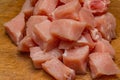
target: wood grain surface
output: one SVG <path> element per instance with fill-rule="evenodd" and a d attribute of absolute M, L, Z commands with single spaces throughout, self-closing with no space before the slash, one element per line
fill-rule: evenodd
<path fill-rule="evenodd" d="M 18 14 L 24 1 L 25 0 L 0 0 L 0 80 L 55 80 L 52 77 L 42 70 L 37 70 L 33 67 L 31 59 L 29 58 L 29 54 L 27 53 L 20 53 L 18 50 L 17 52 L 17 47 L 13 44 L 5 32 L 3 24 L 4 23 L 7 21 L 8 21 Z M 115 61 L 119 67 L 120 69 L 120 0 L 111 0 L 111 5 L 110 3 L 109 11 L 113 13 L 117 20 L 117 27 L 116 29 L 117 37 L 116 39 L 111 42 L 113 43 L 111 43 L 116 51 Z M 120 75 L 117 75 L 113 76 L 108 76 L 102 77 L 95 80 L 120 80 Z M 76 80 L 92 80 L 90 75 L 89 72 L 85 75 L 78 75 L 76 76 Z"/>

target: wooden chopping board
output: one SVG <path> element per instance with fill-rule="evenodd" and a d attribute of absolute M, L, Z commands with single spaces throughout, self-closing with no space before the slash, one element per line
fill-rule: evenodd
<path fill-rule="evenodd" d="M 14 45 L 6 34 L 4 29 L 3 22 L 4 24 L 7 20 L 8 21 L 19 13 L 20 10 L 22 5 L 24 2 L 24 0 L 0 0 L 0 80 L 54 80 L 53 78 L 42 70 L 37 70 L 33 67 L 31 59 L 29 58 L 29 54 L 25 53 L 21 53 L 17 51 L 17 47 Z M 117 20 L 117 30 L 116 28 L 117 38 L 111 42 L 114 48 L 116 51 L 115 61 L 119 67 L 120 69 L 120 0 L 111 0 L 110 8 L 109 11 L 113 13 Z M 120 75 L 115 75 L 117 76 L 106 76 L 95 80 L 120 80 Z M 90 75 L 89 72 L 85 75 L 78 75 L 76 76 L 76 80 L 92 80 Z"/>

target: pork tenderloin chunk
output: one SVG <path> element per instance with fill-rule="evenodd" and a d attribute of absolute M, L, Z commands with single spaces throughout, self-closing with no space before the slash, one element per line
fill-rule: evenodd
<path fill-rule="evenodd" d="M 39 46 L 40 46 L 42 50 L 47 51 L 51 50 L 52 49 L 57 47 L 59 42 L 59 40 L 51 35 L 50 30 L 51 26 L 51 22 L 48 20 L 46 20 L 41 23 L 35 25 L 33 29 L 34 36 L 35 36 L 37 40 L 34 40 L 39 42 L 37 42 Z M 34 37 L 34 39 L 35 39 L 35 38 Z"/>
<path fill-rule="evenodd" d="M 25 17 L 23 13 L 19 13 L 18 15 L 11 20 L 7 22 L 4 24 L 5 28 L 6 31 L 12 40 L 17 46 L 22 39 L 23 39 L 24 35 L 23 34 L 25 30 Z"/>
<path fill-rule="evenodd" d="M 33 14 L 36 15 L 45 15 L 50 16 L 55 9 L 58 3 L 58 0 L 38 0 L 38 1 L 35 6 Z"/>
<path fill-rule="evenodd" d="M 34 5 L 36 4 L 38 0 L 30 0 L 32 6 L 36 6 Z"/>
<path fill-rule="evenodd" d="M 41 64 L 54 58 L 57 58 L 61 60 L 62 58 L 62 54 L 64 53 L 60 50 L 56 48 L 50 51 L 46 52 L 41 50 L 40 47 L 33 47 L 31 48 L 30 49 L 30 56 L 32 60 L 35 67 L 35 68 L 40 69 L 41 69 Z"/>
<path fill-rule="evenodd" d="M 26 29 L 26 34 L 27 36 L 31 36 L 33 31 L 33 27 L 37 24 L 38 24 L 46 20 L 48 20 L 48 18 L 49 17 L 45 16 L 33 15 L 35 16 L 31 16 L 26 23 L 27 28 Z"/>
<path fill-rule="evenodd" d="M 85 74 L 87 70 L 86 71 L 87 67 L 87 64 L 89 52 L 89 46 L 83 46 L 81 47 L 77 47 L 73 49 L 65 50 L 65 53 L 63 55 L 63 63 L 67 66 L 74 70 L 76 70 L 74 71 L 78 74 Z"/>
<path fill-rule="evenodd" d="M 52 76 L 57 80 L 75 80 L 75 71 L 66 66 L 60 61 L 59 60 L 54 58 L 55 59 L 52 59 L 42 64 L 42 68 L 48 73 Z"/>
<path fill-rule="evenodd" d="M 33 40 L 30 36 L 25 36 L 20 42 L 18 46 L 18 50 L 22 52 L 30 52 L 30 48 L 36 46 L 35 42 Z"/>
<path fill-rule="evenodd" d="M 60 20 L 56 20 L 52 22 L 52 25 L 50 31 L 53 36 L 56 36 L 63 40 L 73 41 L 77 41 L 80 37 L 82 33 L 86 26 L 86 23 L 73 20 L 69 19 L 58 19 Z"/>
<path fill-rule="evenodd" d="M 94 50 L 95 52 L 99 52 L 104 53 L 104 52 L 109 53 L 112 58 L 114 58 L 115 54 L 115 51 L 111 44 L 109 43 L 110 42 L 104 39 L 100 39 L 102 40 L 98 40 L 96 43 Z"/>
<path fill-rule="evenodd" d="M 88 25 L 88 29 L 94 29 L 92 28 L 96 27 L 95 18 L 91 11 L 90 10 L 83 7 L 83 8 L 80 9 L 79 14 L 79 20 L 83 22 L 86 22 Z"/>
<path fill-rule="evenodd" d="M 89 56 L 89 62 L 91 73 L 92 78 L 97 78 L 103 75 L 114 75 L 120 73 L 120 71 L 116 64 L 114 62 L 109 54 L 110 53 L 102 52 L 94 52 L 96 53 L 91 53 Z"/>
<path fill-rule="evenodd" d="M 108 5 L 110 4 L 110 0 L 84 0 L 84 7 L 88 9 L 94 14 L 99 15 L 105 13 L 108 9 Z"/>
<path fill-rule="evenodd" d="M 115 38 L 116 38 L 115 30 L 116 26 L 116 22 L 115 18 L 112 14 L 108 12 L 108 13 L 105 14 L 101 16 L 95 17 L 97 27 L 96 25 L 96 27 L 100 33 L 101 33 L 103 38 L 109 41 L 110 41 Z"/>
<path fill-rule="evenodd" d="M 21 11 L 22 12 L 25 14 L 25 18 L 28 19 L 33 13 L 33 8 L 35 7 L 32 7 L 30 0 L 26 0 L 23 5 Z"/>
<path fill-rule="evenodd" d="M 53 19 L 56 19 L 54 20 L 59 19 L 70 19 L 79 20 L 79 11 L 81 7 L 80 2 L 79 4 L 79 0 L 74 0 L 72 1 L 67 3 L 56 8 L 52 14 Z"/>

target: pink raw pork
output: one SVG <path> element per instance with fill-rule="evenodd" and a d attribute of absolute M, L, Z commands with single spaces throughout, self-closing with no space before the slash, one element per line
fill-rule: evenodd
<path fill-rule="evenodd" d="M 62 5 L 56 8 L 54 12 L 52 13 L 53 17 L 54 20 L 54 18 L 57 19 L 63 19 L 67 18 L 68 19 L 72 19 L 79 20 L 79 15 L 78 14 L 81 7 L 81 6 L 78 0 L 74 0 L 70 2 L 65 4 L 66 5 Z"/>
<path fill-rule="evenodd" d="M 32 34 L 34 25 L 35 25 L 44 21 L 48 19 L 48 17 L 46 16 L 31 16 L 28 20 L 26 24 L 27 27 L 26 32 L 27 36 L 31 36 Z"/>
<path fill-rule="evenodd" d="M 92 38 L 89 32 L 86 31 L 85 33 L 84 31 L 81 37 L 77 42 L 77 44 L 88 45 L 90 49 L 90 50 L 94 49 L 95 43 L 92 39 Z"/>
<path fill-rule="evenodd" d="M 95 18 L 97 26 L 96 28 L 99 30 L 103 37 L 104 38 L 108 40 L 109 41 L 110 41 L 116 37 L 115 31 L 116 25 L 116 21 L 114 17 L 111 13 L 107 13 L 101 16 L 99 16 Z"/>
<path fill-rule="evenodd" d="M 57 80 L 75 80 L 75 74 L 74 70 L 73 70 L 66 66 L 60 61 L 57 59 L 51 59 L 51 60 L 46 62 L 42 64 L 42 68 L 48 73 L 52 76 Z"/>
<path fill-rule="evenodd" d="M 59 44 L 59 47 L 57 48 L 65 50 L 68 49 L 74 48 L 76 46 L 76 42 L 71 41 L 67 41 L 61 40 Z"/>
<path fill-rule="evenodd" d="M 79 15 L 80 21 L 85 22 L 89 25 L 89 28 L 93 28 L 96 27 L 95 20 L 95 18 L 90 10 L 85 8 L 81 8 L 80 12 L 79 10 Z"/>
<path fill-rule="evenodd" d="M 120 73 L 120 71 L 117 66 L 114 62 L 109 54 L 109 53 L 102 52 L 104 53 L 98 52 L 94 52 L 96 53 L 92 53 L 89 55 L 90 61 L 89 61 L 91 72 L 92 78 L 101 77 L 99 76 L 106 75 L 114 75 Z"/>
<path fill-rule="evenodd" d="M 61 59 L 63 52 L 62 51 L 58 49 L 54 49 L 48 52 L 45 52 L 40 49 L 40 47 L 32 47 L 34 48 L 30 48 L 30 56 L 32 60 L 35 67 L 36 68 L 41 68 L 41 64 L 45 62 L 51 60 L 49 59 L 57 58 L 61 60 Z"/>
<path fill-rule="evenodd" d="M 110 54 L 113 59 L 115 55 L 115 51 L 111 44 L 106 40 L 102 39 L 100 41 L 99 39 L 96 43 L 94 51 L 97 52 L 105 53 L 103 52 L 105 52 Z"/>
<path fill-rule="evenodd" d="M 22 8 L 21 11 L 22 12 L 25 14 L 25 18 L 28 19 L 33 13 L 33 8 L 31 4 L 30 0 L 26 0 L 25 3 L 24 3 Z"/>
<path fill-rule="evenodd" d="M 69 41 L 62 41 L 64 40 L 60 41 L 59 48 L 60 49 L 69 49 L 73 48 L 77 46 L 81 46 L 88 45 L 91 51 L 94 47 L 95 45 L 95 44 L 92 39 L 89 33 L 85 32 L 85 33 L 81 35 L 80 39 L 76 41 L 71 41 L 73 42 Z"/>
<path fill-rule="evenodd" d="M 19 13 L 17 16 L 8 22 L 4 24 L 6 31 L 12 40 L 17 46 L 21 40 L 22 40 L 24 35 L 23 34 L 25 30 L 24 31 L 25 27 L 25 17 L 23 13 Z"/>
<path fill-rule="evenodd" d="M 46 20 L 40 23 L 35 25 L 33 29 L 34 35 L 35 36 L 37 37 L 37 40 L 33 40 L 36 41 L 34 42 L 39 41 L 37 42 L 39 46 L 40 46 L 42 50 L 48 51 L 58 46 L 58 41 L 59 43 L 58 39 L 53 37 L 50 32 L 51 24 L 52 23 L 48 20 Z M 33 39 L 35 39 L 34 37 Z"/>
<path fill-rule="evenodd" d="M 83 74 L 87 73 L 87 69 L 90 69 L 91 73 L 93 79 L 96 78 L 107 75 L 107 76 L 111 75 L 115 75 L 120 73 L 120 71 L 117 66 L 114 62 L 113 60 L 115 56 L 115 51 L 110 43 L 112 39 L 116 37 L 115 31 L 116 25 L 116 21 L 114 16 L 109 12 L 108 11 L 108 7 L 110 3 L 110 0 L 25 0 L 20 12 L 17 16 L 8 22 L 4 24 L 6 31 L 12 40 L 17 46 L 18 50 L 25 53 L 30 53 L 30 57 L 32 61 L 35 68 L 38 69 L 42 69 L 52 76 L 56 80 L 75 80 L 75 75 L 78 74 Z"/>
<path fill-rule="evenodd" d="M 34 11 L 34 15 L 49 15 L 47 16 L 51 15 L 51 14 L 55 9 L 58 3 L 58 0 L 38 0 L 38 1 L 35 6 Z"/>
<path fill-rule="evenodd" d="M 81 74 L 79 73 L 83 74 L 86 73 L 87 66 L 87 62 L 89 53 L 89 47 L 88 46 L 85 46 L 81 47 L 77 47 L 74 49 L 65 50 L 65 53 L 63 55 L 63 63 L 67 66 L 74 70 L 75 70 L 76 73 Z"/>
<path fill-rule="evenodd" d="M 86 27 L 86 23 L 73 20 L 69 19 L 59 19 L 61 20 L 56 20 L 52 22 L 51 30 L 50 30 L 53 35 L 59 37 L 60 39 L 72 41 L 76 41 L 80 38 L 81 34 L 85 28 Z"/>
<path fill-rule="evenodd" d="M 18 50 L 22 52 L 30 52 L 30 48 L 36 46 L 36 45 L 30 36 L 25 36 L 20 42 L 18 46 Z"/>
<path fill-rule="evenodd" d="M 92 38 L 94 41 L 98 41 L 98 40 L 102 39 L 102 35 L 101 34 L 98 30 L 99 29 L 94 28 L 90 30 L 90 34 Z"/>
<path fill-rule="evenodd" d="M 84 3 L 84 7 L 90 10 L 92 13 L 97 14 L 105 13 L 106 12 L 108 8 L 108 4 L 110 3 L 110 0 L 85 0 Z"/>

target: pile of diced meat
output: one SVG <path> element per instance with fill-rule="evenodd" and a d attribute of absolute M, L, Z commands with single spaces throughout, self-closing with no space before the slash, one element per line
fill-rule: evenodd
<path fill-rule="evenodd" d="M 90 70 L 92 79 L 93 78 L 98 78 L 104 75 L 112 75 L 119 74 L 120 72 L 119 68 L 117 66 L 114 62 L 115 51 L 114 50 L 110 43 L 112 39 L 116 38 L 115 31 L 116 25 L 116 21 L 113 15 L 109 12 L 108 11 L 108 6 L 111 2 L 108 0 L 26 0 L 24 4 L 20 13 L 14 18 L 8 22 L 4 24 L 6 31 L 14 43 L 18 46 L 18 50 L 22 52 L 30 52 L 30 57 L 32 60 L 35 67 L 35 68 L 42 69 L 45 71 L 57 80 L 74 80 L 76 74 L 84 74 L 89 70 Z"/>

